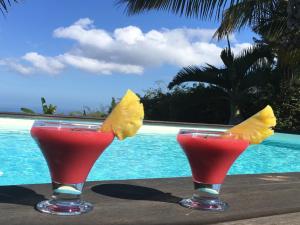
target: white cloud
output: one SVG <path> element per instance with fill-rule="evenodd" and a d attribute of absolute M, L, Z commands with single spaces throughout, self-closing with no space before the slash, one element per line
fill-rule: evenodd
<path fill-rule="evenodd" d="M 142 31 L 137 27 L 133 26 L 129 26 L 124 28 L 119 28 L 114 31 L 114 33 L 115 41 L 123 43 L 127 45 L 133 45 L 140 41 L 140 42 L 145 41 L 145 38 Z"/>
<path fill-rule="evenodd" d="M 34 72 L 34 68 L 32 67 L 26 66 L 19 63 L 12 59 L 3 59 L 5 60 L 0 60 L 0 66 L 5 66 L 11 69 L 12 70 L 22 74 L 27 75 L 32 74 Z"/>
<path fill-rule="evenodd" d="M 11 63 L 10 66 L 18 72 L 22 74 L 32 74 L 34 70 L 32 67 L 27 67 L 23 65 L 15 63 Z"/>
<path fill-rule="evenodd" d="M 64 64 L 57 59 L 52 57 L 46 57 L 39 54 L 35 52 L 31 52 L 26 54 L 21 58 L 31 63 L 36 69 L 47 73 L 50 74 L 56 74 L 60 73 L 65 66 Z"/>
<path fill-rule="evenodd" d="M 61 61 L 74 67 L 83 70 L 93 73 L 104 74 L 110 74 L 113 72 L 126 73 L 124 74 L 132 73 L 139 74 L 143 73 L 143 68 L 139 66 L 132 65 L 128 65 L 113 63 L 111 63 L 103 61 L 96 60 L 96 59 L 79 56 L 73 55 L 68 53 L 61 56 L 60 57 Z"/>
<path fill-rule="evenodd" d="M 68 27 L 64 28 L 64 27 L 57 28 L 53 33 L 54 37 L 72 39 L 78 41 L 81 45 L 85 46 L 89 46 L 98 48 L 102 48 L 109 47 L 110 44 L 114 41 L 110 34 L 104 30 L 100 29 L 94 29 L 93 26 L 93 21 L 88 18 L 84 18 L 79 20 L 72 25 Z"/>
<path fill-rule="evenodd" d="M 239 43 L 235 44 L 233 48 L 232 47 L 232 51 L 233 51 L 235 55 L 239 55 L 243 49 L 246 49 L 252 46 L 251 45 L 250 43 L 244 43 L 238 44 Z"/>
<path fill-rule="evenodd" d="M 139 27 L 133 26 L 118 28 L 111 32 L 103 29 L 96 28 L 93 21 L 88 18 L 84 18 L 67 27 L 60 27 L 54 30 L 53 36 L 57 38 L 69 39 L 75 41 L 75 46 L 68 51 L 64 52 L 57 56 L 51 57 L 41 55 L 35 52 L 30 52 L 24 55 L 21 59 L 27 63 L 31 63 L 31 67 L 27 67 L 21 62 L 10 65 L 6 65 L 25 74 L 40 71 L 52 74 L 60 73 L 67 66 L 82 70 L 90 73 L 101 74 L 123 73 L 128 74 L 141 74 L 146 69 L 150 67 L 157 67 L 163 65 L 171 65 L 181 67 L 191 65 L 202 65 L 205 63 L 216 65 L 221 65 L 220 54 L 223 48 L 211 39 L 215 29 L 195 29 L 185 28 L 169 29 L 151 30 L 147 32 L 143 32 Z M 240 43 L 231 35 L 232 45 L 232 49 L 236 53 L 242 49 L 250 46 L 250 43 Z"/>

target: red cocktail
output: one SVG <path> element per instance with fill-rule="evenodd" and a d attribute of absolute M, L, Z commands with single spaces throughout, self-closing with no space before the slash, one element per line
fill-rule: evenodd
<path fill-rule="evenodd" d="M 221 185 L 227 173 L 231 166 L 241 153 L 248 147 L 249 143 L 248 141 L 236 139 L 234 137 L 227 133 L 212 131 L 188 130 L 180 130 L 177 139 L 184 151 L 189 161 L 191 167 L 195 188 L 197 191 L 191 199 L 183 199 L 180 204 L 187 207 L 192 208 L 208 210 L 214 210 L 219 211 L 227 208 L 227 204 L 221 201 L 218 196 Z"/>
<path fill-rule="evenodd" d="M 88 212 L 92 209 L 92 205 L 90 203 L 80 200 L 80 196 L 83 185 L 94 163 L 101 154 L 110 144 L 114 138 L 114 134 L 111 132 L 106 133 L 99 131 L 99 125 L 83 124 L 77 124 L 65 122 L 56 122 L 36 121 L 31 130 L 31 134 L 39 146 L 47 162 L 50 172 L 52 180 L 53 192 L 54 192 L 51 200 L 43 201 L 37 204 L 37 209 L 43 212 L 61 215 L 76 215 Z"/>

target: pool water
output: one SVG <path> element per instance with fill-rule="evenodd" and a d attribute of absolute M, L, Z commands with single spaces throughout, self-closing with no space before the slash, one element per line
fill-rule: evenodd
<path fill-rule="evenodd" d="M 115 139 L 113 143 L 109 146 L 97 161 L 94 166 L 88 177 L 88 181 L 99 180 L 131 179 L 144 178 L 155 178 L 172 177 L 191 176 L 191 173 L 188 162 L 184 154 L 176 140 L 176 133 L 179 128 L 174 128 L 168 133 L 163 129 L 156 128 L 155 130 L 149 129 L 145 129 L 134 137 L 121 141 Z M 50 183 L 50 178 L 46 162 L 43 157 L 41 152 L 29 133 L 32 121 L 27 121 L 26 126 L 22 125 L 18 125 L 11 127 L 5 127 L 0 121 L 0 185 L 21 184 L 46 183 Z M 285 172 L 300 172 L 300 135 L 281 134 L 277 133 L 259 145 L 252 145 L 239 157 L 230 170 L 228 174 L 247 174 Z"/>

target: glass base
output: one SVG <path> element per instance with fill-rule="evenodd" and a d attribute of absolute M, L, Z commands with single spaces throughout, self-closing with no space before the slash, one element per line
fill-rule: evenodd
<path fill-rule="evenodd" d="M 91 211 L 93 208 L 92 204 L 81 200 L 69 201 L 71 200 L 57 200 L 51 199 L 53 200 L 46 200 L 41 202 L 36 205 L 36 209 L 41 212 L 55 215 L 70 216 L 83 214 Z"/>
<path fill-rule="evenodd" d="M 226 202 L 222 202 L 219 198 L 207 197 L 197 197 L 193 196 L 193 197 L 188 199 L 184 199 L 179 202 L 180 205 L 185 207 L 198 210 L 217 211 L 224 211 L 229 207 L 227 203 Z"/>

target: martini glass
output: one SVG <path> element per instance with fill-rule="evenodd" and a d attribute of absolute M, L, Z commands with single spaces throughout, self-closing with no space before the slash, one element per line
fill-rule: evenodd
<path fill-rule="evenodd" d="M 181 129 L 177 136 L 177 140 L 184 151 L 188 159 L 191 168 L 194 185 L 194 193 L 192 197 L 180 201 L 180 205 L 190 208 L 203 210 L 218 211 L 223 211 L 228 208 L 228 204 L 222 201 L 219 196 L 220 190 L 227 173 L 231 166 L 241 153 L 248 147 L 249 143 L 248 141 L 236 139 L 233 134 L 216 131 L 202 130 L 190 129 L 192 130 Z"/>
<path fill-rule="evenodd" d="M 99 131 L 99 125 L 82 123 L 62 122 L 39 121 L 35 121 L 31 129 L 31 134 L 34 139 L 40 148 L 47 162 L 51 176 L 53 193 L 51 199 L 43 201 L 37 204 L 36 207 L 40 212 L 59 215 L 77 215 L 89 212 L 93 209 L 92 204 L 85 201 L 81 200 L 81 195 L 84 183 L 94 163 L 101 154 L 112 142 L 115 135 L 111 132 L 106 133 Z"/>

